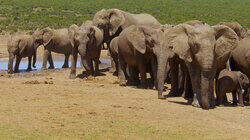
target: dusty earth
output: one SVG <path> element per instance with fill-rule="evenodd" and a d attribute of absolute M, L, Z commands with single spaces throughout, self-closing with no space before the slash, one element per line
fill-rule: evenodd
<path fill-rule="evenodd" d="M 149 90 L 138 89 L 134 87 L 122 87 L 118 85 L 118 79 L 107 71 L 108 66 L 102 66 L 102 75 L 96 77 L 82 78 L 82 69 L 77 69 L 78 78 L 74 80 L 68 79 L 70 69 L 60 69 L 44 71 L 35 71 L 11 75 L 7 74 L 6 71 L 1 71 L 0 76 L 0 139 L 249 139 L 250 129 L 250 106 L 236 107 L 230 106 L 224 107 L 220 107 L 207 111 L 187 105 L 187 101 L 180 97 L 176 98 L 169 98 L 166 100 L 157 100 L 157 91 L 148 89 Z M 0 36 L 0 57 L 7 57 L 6 40 L 6 36 Z M 106 58 L 106 53 L 104 50 L 101 57 Z M 42 55 L 42 47 L 39 47 L 39 54 Z M 168 88 L 165 94 L 169 92 L 170 86 L 166 85 Z"/>

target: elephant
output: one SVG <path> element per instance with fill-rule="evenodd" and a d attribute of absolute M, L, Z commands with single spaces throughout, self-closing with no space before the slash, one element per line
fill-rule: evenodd
<path fill-rule="evenodd" d="M 232 92 L 233 98 L 233 105 L 237 105 L 237 97 L 236 92 L 238 95 L 239 105 L 242 106 L 244 106 L 242 93 L 242 89 L 247 90 L 250 88 L 249 81 L 248 77 L 246 75 L 239 71 L 230 71 L 227 69 L 225 69 L 221 71 L 218 78 L 216 86 L 216 90 L 217 104 L 218 106 L 222 104 L 224 96 L 226 95 L 226 93 Z"/>
<path fill-rule="evenodd" d="M 241 40 L 240 40 L 238 45 L 237 48 L 232 51 L 230 59 L 230 66 L 231 70 L 236 71 L 240 71 L 245 74 L 246 74 L 249 79 L 250 79 L 250 37 L 246 38 L 245 38 Z M 245 90 L 244 96 L 244 100 L 249 101 L 249 96 L 250 90 L 246 91 Z"/>
<path fill-rule="evenodd" d="M 165 33 L 168 44 L 176 56 L 177 57 L 184 62 L 189 74 L 194 94 L 192 105 L 197 107 L 201 107 L 208 110 L 210 107 L 215 108 L 214 91 L 214 87 L 213 80 L 216 72 L 220 65 L 225 64 L 232 50 L 235 49 L 238 43 L 238 36 L 233 30 L 226 26 L 222 25 L 210 26 L 207 24 L 198 24 L 194 26 L 189 25 L 184 23 L 185 24 L 180 24 L 172 28 Z M 162 54 L 164 59 L 160 59 L 158 62 L 158 70 L 157 74 L 158 88 L 158 98 L 166 98 L 162 94 L 162 89 L 164 81 L 163 77 L 165 69 L 166 69 L 165 65 L 169 58 L 167 57 L 169 52 L 163 52 Z M 171 80 L 175 79 L 171 73 Z"/>
<path fill-rule="evenodd" d="M 163 51 L 170 51 L 169 56 L 170 58 L 174 56 L 174 53 L 170 53 L 172 52 L 169 47 L 165 47 L 163 46 L 167 46 L 165 41 L 164 38 L 165 38 L 164 34 L 161 30 L 155 29 L 149 26 L 141 26 L 131 25 L 131 26 L 127 28 L 122 31 L 118 38 L 118 51 L 119 69 L 118 76 L 120 80 L 120 85 L 125 87 L 126 83 L 126 64 L 129 65 L 130 70 L 132 68 L 138 69 L 141 77 L 140 88 L 147 88 L 148 84 L 146 80 L 146 72 L 149 71 L 149 70 L 151 66 L 151 77 L 154 84 L 157 89 L 156 77 L 157 67 L 157 63 L 158 59 L 162 59 L 160 57 L 160 52 Z M 163 76 L 166 77 L 166 72 L 165 72 Z M 165 66 L 168 63 L 166 62 Z"/>
<path fill-rule="evenodd" d="M 69 34 L 70 42 L 73 47 L 72 52 L 72 60 L 71 70 L 69 78 L 71 79 L 75 79 L 76 77 L 76 69 L 77 57 L 78 53 L 80 54 L 82 62 L 82 64 L 86 70 L 87 76 L 92 75 L 98 75 L 99 71 L 99 60 L 101 51 L 101 47 L 103 39 L 103 35 L 101 31 L 101 30 L 94 26 L 84 26 L 78 27 L 78 26 L 74 24 L 70 26 L 68 30 Z M 93 65 L 93 60 L 95 63 L 95 70 L 94 72 Z"/>
<path fill-rule="evenodd" d="M 233 30 L 234 30 L 237 35 L 238 35 L 239 39 L 242 39 L 243 37 L 242 33 L 243 29 L 243 27 L 237 22 L 220 22 L 216 25 L 225 25 L 229 27 Z"/>
<path fill-rule="evenodd" d="M 87 20 L 83 22 L 81 26 L 89 26 L 93 25 L 93 21 L 91 20 Z"/>
<path fill-rule="evenodd" d="M 32 34 L 34 35 L 15 35 L 11 36 L 7 43 L 7 47 L 9 55 L 8 69 L 8 73 L 13 73 L 13 61 L 16 56 L 16 62 L 14 70 L 14 72 L 18 72 L 19 65 L 22 58 L 27 57 L 28 57 L 28 66 L 27 70 L 29 71 L 32 70 L 31 66 L 32 56 L 33 58 L 33 67 L 35 68 L 37 48 L 39 47 L 39 42 L 37 42 L 36 38 L 35 38 L 38 32 L 38 30 L 37 30 Z"/>
<path fill-rule="evenodd" d="M 57 29 L 55 30 L 48 27 L 38 31 L 37 40 L 40 40 L 42 43 L 44 47 L 44 52 L 42 69 L 46 70 L 47 68 L 47 61 L 49 61 L 50 67 L 49 65 L 49 69 L 54 69 L 53 58 L 52 60 L 51 52 L 53 52 L 63 54 L 65 55 L 65 60 L 63 65 L 62 68 L 67 68 L 69 67 L 68 63 L 69 57 L 72 51 L 72 46 L 70 42 L 68 34 L 68 30 L 67 28 Z"/>

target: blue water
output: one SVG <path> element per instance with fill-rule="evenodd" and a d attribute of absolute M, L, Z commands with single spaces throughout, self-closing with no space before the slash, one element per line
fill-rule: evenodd
<path fill-rule="evenodd" d="M 26 70 L 28 66 L 28 62 L 26 61 L 21 61 L 19 67 L 19 72 L 26 72 Z M 0 62 L 0 70 L 7 70 L 8 68 L 8 62 Z M 62 68 L 62 67 L 64 63 L 64 61 L 54 61 L 54 67 L 57 68 Z M 32 71 L 38 70 L 41 69 L 42 65 L 42 63 L 43 62 L 39 61 L 37 62 L 36 63 L 36 68 L 33 68 L 32 66 Z M 99 60 L 103 63 L 102 64 L 106 65 L 110 65 L 110 60 L 106 59 L 101 59 Z M 77 61 L 77 67 L 81 67 L 81 64 L 80 66 L 81 61 Z M 71 66 L 71 61 L 69 61 L 69 66 Z M 13 69 L 14 69 L 15 63 L 14 61 L 13 65 Z M 47 67 L 49 67 L 49 63 L 47 63 Z"/>

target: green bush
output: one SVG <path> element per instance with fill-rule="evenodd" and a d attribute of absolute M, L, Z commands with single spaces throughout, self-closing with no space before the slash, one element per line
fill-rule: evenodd
<path fill-rule="evenodd" d="M 73 23 L 80 25 L 83 21 L 92 19 L 94 14 L 101 9 L 116 8 L 133 13 L 149 13 L 158 19 L 160 23 L 176 24 L 194 19 L 201 20 L 212 25 L 222 21 L 237 21 L 245 27 L 250 27 L 250 20 L 249 16 L 250 10 L 249 6 L 250 2 L 249 0 L 52 0 L 0 0 L 0 17 L 8 18 L 4 20 L 0 19 L 0 30 L 12 31 L 21 30 L 34 30 L 39 27 L 40 28 L 48 27 L 57 28 L 67 27 Z"/>

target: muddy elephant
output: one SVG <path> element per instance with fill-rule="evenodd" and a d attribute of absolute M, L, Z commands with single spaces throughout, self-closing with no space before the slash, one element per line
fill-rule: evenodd
<path fill-rule="evenodd" d="M 206 24 L 192 26 L 187 24 L 180 24 L 167 31 L 166 38 L 174 53 L 182 60 L 183 60 L 188 71 L 192 85 L 192 88 L 195 96 L 192 105 L 198 107 L 202 106 L 205 110 L 215 106 L 214 93 L 213 95 L 214 87 L 213 80 L 219 64 L 226 63 L 226 58 L 231 51 L 236 47 L 238 43 L 238 39 L 237 35 L 233 30 L 226 26 L 222 25 L 210 26 Z M 162 98 L 162 91 L 163 79 L 161 79 L 165 69 L 164 65 L 168 59 L 164 58 L 162 61 L 158 61 L 158 70 L 157 74 L 159 78 L 158 81 L 158 98 Z M 168 55 L 166 51 L 164 55 Z"/>
<path fill-rule="evenodd" d="M 40 39 L 44 47 L 44 52 L 42 69 L 47 69 L 47 61 L 49 61 L 50 67 L 49 65 L 49 69 L 54 69 L 54 66 L 52 57 L 51 52 L 59 53 L 60 54 L 64 54 L 65 56 L 64 64 L 63 64 L 62 68 L 67 68 L 69 67 L 68 63 L 69 57 L 72 51 L 72 47 L 70 42 L 68 34 L 68 30 L 67 28 L 57 29 L 55 30 L 48 27 L 37 31 L 39 32 L 39 36 L 37 38 L 39 41 Z"/>
<path fill-rule="evenodd" d="M 7 43 L 7 47 L 9 55 L 8 69 L 8 73 L 13 73 L 13 62 L 16 56 L 16 62 L 14 70 L 14 72 L 18 72 L 19 65 L 22 58 L 27 57 L 28 57 L 28 66 L 27 70 L 29 71 L 32 69 L 31 66 L 32 56 L 33 58 L 33 67 L 35 68 L 36 59 L 36 55 L 37 49 L 39 46 L 39 42 L 37 42 L 36 37 L 38 33 L 38 30 L 37 30 L 32 34 L 34 35 L 15 35 L 11 36 Z"/>
<path fill-rule="evenodd" d="M 101 50 L 103 38 L 103 34 L 102 34 L 101 30 L 94 26 L 84 26 L 78 27 L 78 26 L 74 24 L 75 25 L 71 25 L 69 29 L 68 29 L 70 41 L 72 46 L 73 46 L 72 55 L 72 60 L 71 70 L 69 78 L 72 79 L 76 78 L 76 69 L 77 57 L 78 53 L 79 53 L 81 57 L 82 63 L 86 71 L 87 76 L 90 75 L 98 75 L 99 71 L 99 61 Z M 95 63 L 95 70 L 94 72 L 93 65 L 93 60 Z"/>
<path fill-rule="evenodd" d="M 236 49 L 233 50 L 230 59 L 230 66 L 231 70 L 236 71 L 240 71 L 245 74 L 246 74 L 249 79 L 250 79 L 250 37 L 246 38 L 245 38 L 239 41 L 239 43 Z M 249 95 L 250 91 L 245 91 L 244 96 L 244 100 L 249 101 Z"/>
<path fill-rule="evenodd" d="M 239 39 L 242 39 L 243 37 L 242 33 L 243 29 L 243 27 L 237 22 L 220 22 L 216 25 L 224 25 L 229 27 L 233 30 L 234 30 L 237 35 L 238 35 Z"/>
<path fill-rule="evenodd" d="M 143 88 L 147 88 L 149 83 L 147 83 L 146 78 L 146 74 L 147 70 L 151 67 L 152 71 L 151 78 L 153 78 L 153 82 L 157 89 L 156 75 L 157 69 L 157 60 L 159 59 L 163 59 L 165 58 L 160 58 L 160 52 L 162 51 L 166 51 L 170 52 L 168 55 L 170 58 L 174 56 L 174 53 L 171 53 L 170 48 L 163 46 L 168 46 L 164 43 L 166 43 L 165 39 L 164 34 L 161 30 L 153 29 L 152 27 L 146 26 L 137 26 L 133 25 L 121 31 L 123 32 L 118 36 L 118 51 L 119 65 L 119 69 L 118 76 L 120 80 L 120 85 L 126 85 L 126 79 L 125 74 L 126 68 L 126 64 L 130 66 L 129 68 L 134 67 L 138 69 L 141 77 L 140 87 Z M 165 77 L 166 71 L 163 76 Z M 167 61 L 164 65 L 166 66 Z"/>
<path fill-rule="evenodd" d="M 244 106 L 242 93 L 242 89 L 247 90 L 250 88 L 249 81 L 248 77 L 246 75 L 239 71 L 230 71 L 226 69 L 225 69 L 220 72 L 217 82 L 216 87 L 217 106 L 218 105 L 222 105 L 224 99 L 223 99 L 226 94 L 227 93 L 232 92 L 233 98 L 233 105 L 237 105 L 237 94 L 238 96 L 239 104 L 240 106 Z"/>

